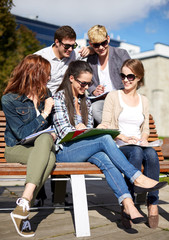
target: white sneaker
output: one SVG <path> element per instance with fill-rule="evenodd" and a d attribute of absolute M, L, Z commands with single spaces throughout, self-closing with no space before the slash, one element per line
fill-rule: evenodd
<path fill-rule="evenodd" d="M 17 232 L 20 236 L 25 237 L 32 237 L 36 234 L 32 231 L 31 230 L 31 226 L 28 218 L 29 216 L 29 209 L 30 209 L 29 205 L 29 201 L 23 198 L 20 198 L 16 200 L 17 206 L 14 210 L 10 215 L 11 217 Z"/>

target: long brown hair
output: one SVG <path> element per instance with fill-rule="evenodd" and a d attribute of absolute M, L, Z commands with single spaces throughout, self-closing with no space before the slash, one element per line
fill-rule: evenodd
<path fill-rule="evenodd" d="M 69 81 L 69 77 L 72 75 L 76 80 L 78 78 L 80 74 L 87 72 L 93 74 L 93 72 L 91 68 L 87 62 L 78 60 L 77 61 L 73 61 L 70 63 L 68 68 L 66 72 L 65 73 L 63 80 L 61 84 L 57 90 L 57 92 L 61 90 L 64 90 L 65 94 L 65 100 L 66 106 L 68 110 L 69 118 L 70 122 L 74 127 L 75 125 L 74 118 L 75 106 L 74 108 L 73 94 L 70 79 Z M 86 104 L 86 96 L 84 95 L 86 94 L 78 96 L 81 98 L 81 111 L 82 121 L 86 126 L 88 122 L 88 110 Z"/>
<path fill-rule="evenodd" d="M 31 95 L 35 95 L 38 99 L 38 104 L 39 104 L 41 100 L 42 102 L 47 94 L 47 89 L 46 85 L 49 78 L 50 72 L 50 68 L 51 70 L 50 64 L 47 60 L 42 57 L 38 55 L 33 54 L 25 57 L 15 68 L 12 73 L 8 84 L 3 94 L 12 93 L 17 93 L 19 96 L 24 95 L 26 96 Z"/>

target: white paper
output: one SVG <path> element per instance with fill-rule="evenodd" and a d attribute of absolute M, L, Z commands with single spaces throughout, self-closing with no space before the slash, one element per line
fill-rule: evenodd
<path fill-rule="evenodd" d="M 50 133 L 55 132 L 55 129 L 50 126 L 49 128 L 48 126 L 48 128 L 38 132 L 30 135 L 23 139 L 22 139 L 20 143 L 23 145 L 26 144 L 33 143 L 36 138 L 43 133 Z"/>
<path fill-rule="evenodd" d="M 157 147 L 162 145 L 163 143 L 164 142 L 160 139 L 159 139 L 155 141 L 149 142 L 147 146 L 145 145 L 140 145 L 140 142 L 139 142 L 135 144 L 131 144 L 124 142 L 123 141 L 118 139 L 117 141 L 116 139 L 116 143 L 118 147 L 120 147 L 128 145 L 135 145 L 143 147 Z"/>

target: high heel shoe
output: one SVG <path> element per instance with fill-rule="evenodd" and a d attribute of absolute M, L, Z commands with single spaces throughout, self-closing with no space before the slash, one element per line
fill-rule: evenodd
<path fill-rule="evenodd" d="M 143 217 L 139 217 L 131 219 L 130 215 L 129 215 L 124 212 L 123 213 L 123 218 L 125 218 L 129 220 L 134 224 L 139 224 L 147 222 L 145 221 L 147 220 Z"/>
<path fill-rule="evenodd" d="M 150 188 L 145 188 L 134 185 L 134 192 L 140 194 L 147 192 L 150 192 L 158 190 L 166 186 L 167 184 L 168 186 L 168 182 L 164 181 L 165 182 L 160 182 L 155 185 L 154 187 Z"/>
<path fill-rule="evenodd" d="M 132 225 L 132 222 L 130 220 L 123 216 L 124 208 L 122 205 L 121 210 L 121 219 L 122 225 L 123 225 L 125 229 L 131 229 Z"/>

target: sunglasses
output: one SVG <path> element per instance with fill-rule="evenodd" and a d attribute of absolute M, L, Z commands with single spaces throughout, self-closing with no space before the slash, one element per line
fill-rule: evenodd
<path fill-rule="evenodd" d="M 64 47 L 67 51 L 69 48 L 75 49 L 78 45 L 75 41 L 75 43 L 71 45 L 72 44 L 65 44 L 61 41 L 59 41 Z"/>
<path fill-rule="evenodd" d="M 96 48 L 100 48 L 98 47 L 103 46 L 104 47 L 108 45 L 108 40 L 106 40 L 100 43 L 92 43 L 93 47 Z"/>
<path fill-rule="evenodd" d="M 128 81 L 134 81 L 136 77 L 134 74 L 130 74 L 126 75 L 122 73 L 120 73 L 121 79 L 124 80 L 125 80 L 126 77 Z"/>
<path fill-rule="evenodd" d="M 83 89 L 85 87 L 88 85 L 89 88 L 93 83 L 92 81 L 90 82 L 82 82 L 79 80 L 74 78 L 76 82 L 77 81 Z"/>

